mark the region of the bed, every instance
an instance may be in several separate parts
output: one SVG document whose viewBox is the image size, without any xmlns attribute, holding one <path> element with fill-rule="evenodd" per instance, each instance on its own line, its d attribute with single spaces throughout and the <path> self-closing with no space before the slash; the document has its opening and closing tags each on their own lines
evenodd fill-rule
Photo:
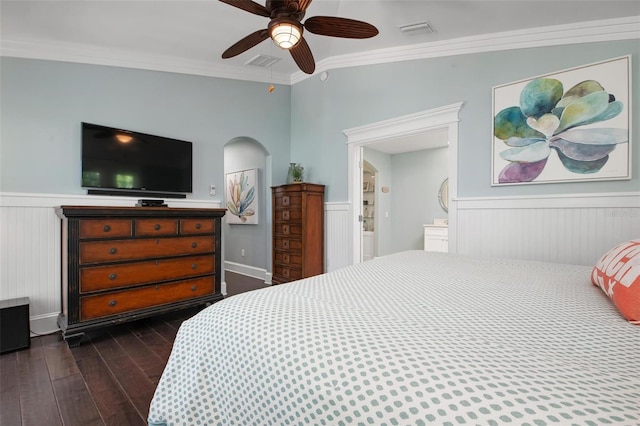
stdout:
<svg viewBox="0 0 640 426">
<path fill-rule="evenodd" d="M 591 267 L 538 262 L 490 259 L 443 253 L 409 251 L 375 259 L 320 276 L 234 296 L 206 308 L 181 326 L 170 358 L 152 400 L 148 420 L 150 425 L 215 424 L 229 425 L 346 424 L 402 425 L 434 423 L 455 425 L 460 424 L 640 424 L 640 327 L 625 320 L 602 290 L 590 283 Z"/>
</svg>

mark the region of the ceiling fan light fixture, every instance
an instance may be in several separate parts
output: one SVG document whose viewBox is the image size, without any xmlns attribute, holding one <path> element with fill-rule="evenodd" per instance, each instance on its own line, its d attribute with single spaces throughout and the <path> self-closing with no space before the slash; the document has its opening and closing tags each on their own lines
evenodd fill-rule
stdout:
<svg viewBox="0 0 640 426">
<path fill-rule="evenodd" d="M 302 29 L 296 21 L 284 18 L 274 22 L 269 28 L 271 38 L 277 46 L 283 49 L 290 49 L 296 45 L 300 40 L 302 36 Z"/>
</svg>

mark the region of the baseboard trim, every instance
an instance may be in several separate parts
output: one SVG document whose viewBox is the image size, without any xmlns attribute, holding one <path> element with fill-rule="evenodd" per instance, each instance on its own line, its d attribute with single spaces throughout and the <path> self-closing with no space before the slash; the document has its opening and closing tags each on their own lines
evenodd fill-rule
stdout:
<svg viewBox="0 0 640 426">
<path fill-rule="evenodd" d="M 256 279 L 263 280 L 267 284 L 271 284 L 271 274 L 264 269 L 251 266 L 228 261 L 224 261 L 224 267 L 225 271 L 232 272 L 251 277 Z"/>
<path fill-rule="evenodd" d="M 41 335 L 45 335 L 49 334 L 54 333 L 60 330 L 57 323 L 59 312 L 52 312 L 54 313 L 49 313 L 30 317 L 30 332 L 31 337 Z"/>
</svg>

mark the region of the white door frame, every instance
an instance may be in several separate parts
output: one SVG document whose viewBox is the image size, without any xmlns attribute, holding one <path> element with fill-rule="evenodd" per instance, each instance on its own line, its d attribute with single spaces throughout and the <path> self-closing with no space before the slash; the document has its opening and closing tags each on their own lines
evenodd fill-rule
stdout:
<svg viewBox="0 0 640 426">
<path fill-rule="evenodd" d="M 372 144 L 404 136 L 408 136 L 434 130 L 448 128 L 448 134 L 449 158 L 448 162 L 449 182 L 449 206 L 448 210 L 449 228 L 449 252 L 457 253 L 457 211 L 456 204 L 457 194 L 458 132 L 459 112 L 464 103 L 460 102 L 449 105 L 349 129 L 342 131 L 347 136 L 348 154 L 348 162 L 349 200 L 352 234 L 352 263 L 358 263 L 362 262 L 361 229 L 360 217 L 362 209 L 362 175 L 361 171 L 363 159 L 362 147 Z"/>
</svg>

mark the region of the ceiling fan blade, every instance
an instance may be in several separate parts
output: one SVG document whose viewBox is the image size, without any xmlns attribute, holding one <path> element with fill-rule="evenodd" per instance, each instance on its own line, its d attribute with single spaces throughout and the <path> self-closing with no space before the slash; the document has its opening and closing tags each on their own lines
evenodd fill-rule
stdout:
<svg viewBox="0 0 640 426">
<path fill-rule="evenodd" d="M 298 0 L 299 8 L 300 11 L 304 12 L 308 8 L 312 1 L 313 0 Z"/>
<path fill-rule="evenodd" d="M 260 43 L 270 37 L 267 29 L 261 29 L 247 36 L 240 40 L 223 52 L 222 57 L 223 59 L 227 59 L 238 55 L 246 51 Z"/>
<path fill-rule="evenodd" d="M 219 0 L 222 2 L 233 6 L 246 11 L 257 15 L 266 17 L 270 17 L 270 11 L 265 7 L 260 4 L 250 0 Z"/>
<path fill-rule="evenodd" d="M 315 62 L 311 51 L 305 39 L 301 37 L 301 39 L 294 47 L 289 50 L 294 60 L 300 69 L 304 72 L 308 74 L 312 74 L 315 70 Z"/>
<path fill-rule="evenodd" d="M 320 35 L 345 38 L 351 38 L 360 39 L 369 38 L 377 35 L 378 31 L 376 27 L 368 23 L 361 21 L 346 18 L 323 16 L 314 16 L 305 21 L 304 26 L 309 32 Z"/>
</svg>

